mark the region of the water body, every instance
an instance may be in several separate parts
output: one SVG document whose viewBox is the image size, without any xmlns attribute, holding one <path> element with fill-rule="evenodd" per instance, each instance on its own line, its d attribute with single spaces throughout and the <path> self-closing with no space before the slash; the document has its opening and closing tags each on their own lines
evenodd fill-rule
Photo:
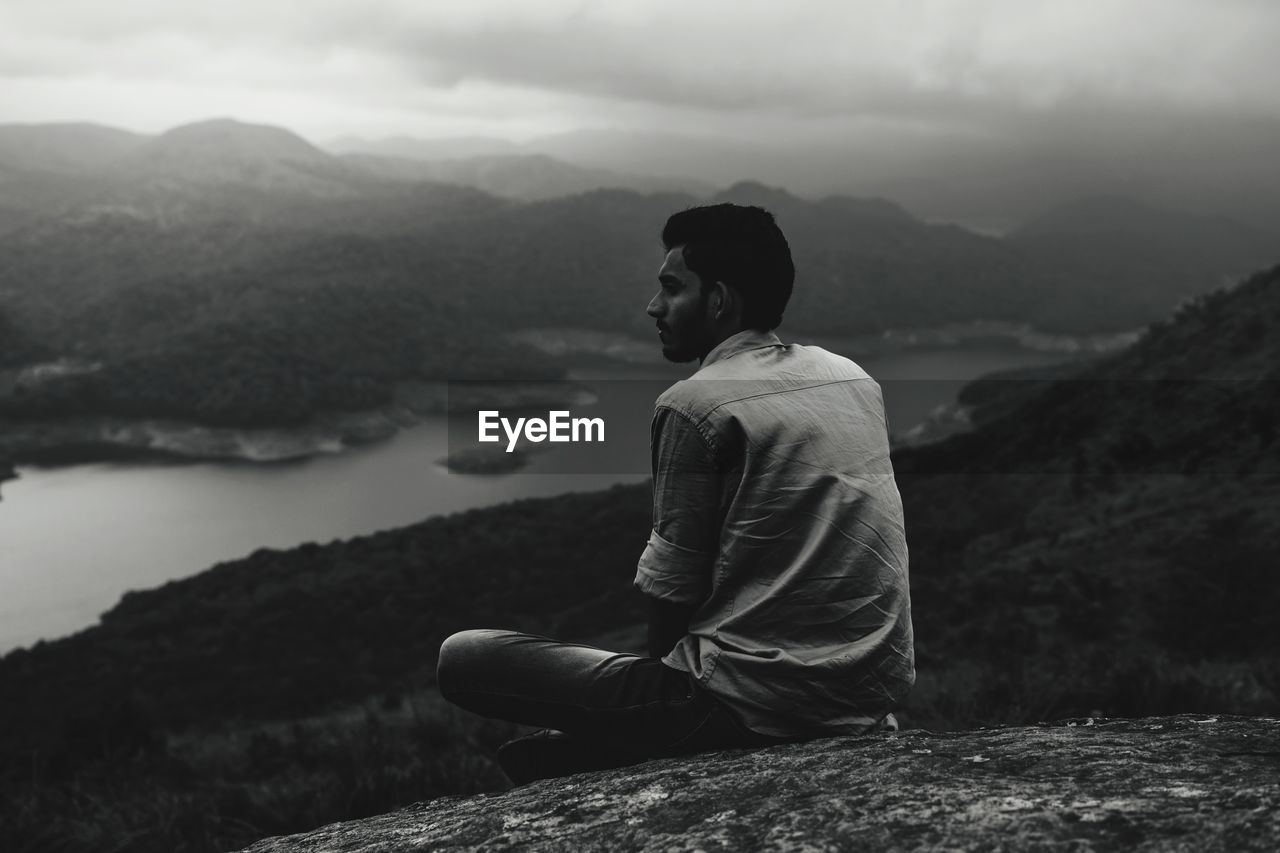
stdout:
<svg viewBox="0 0 1280 853">
<path fill-rule="evenodd" d="M 528 468 L 512 474 L 476 476 L 452 473 L 436 463 L 450 450 L 447 420 L 430 418 L 384 442 L 295 463 L 94 464 L 52 469 L 22 468 L 18 480 L 3 483 L 0 505 L 0 652 L 88 627 L 127 590 L 151 587 L 263 548 L 288 548 L 308 541 L 324 542 L 410 524 L 430 516 L 522 498 L 600 489 L 614 483 L 643 481 L 647 476 L 647 457 L 616 459 L 598 469 L 609 473 L 567 473 L 552 451 L 534 456 Z M 953 398 L 964 381 L 995 370 L 1061 361 L 1062 355 L 997 345 L 974 346 L 906 352 L 858 360 L 884 387 L 890 429 L 901 432 Z M 603 378 L 680 378 L 691 370 L 662 364 L 646 366 L 578 367 L 573 376 L 588 383 Z M 632 425 L 636 434 L 647 436 L 648 423 Z M 840 341 L 820 341 L 838 352 Z"/>
</svg>

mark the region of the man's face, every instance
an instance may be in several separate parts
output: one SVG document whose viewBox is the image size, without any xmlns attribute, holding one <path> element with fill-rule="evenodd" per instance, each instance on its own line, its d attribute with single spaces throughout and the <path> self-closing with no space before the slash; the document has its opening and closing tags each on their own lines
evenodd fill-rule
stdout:
<svg viewBox="0 0 1280 853">
<path fill-rule="evenodd" d="M 699 276 L 686 267 L 682 250 L 679 246 L 669 250 L 658 274 L 660 289 L 647 308 L 647 314 L 655 319 L 663 347 L 663 355 L 670 361 L 678 363 L 690 362 L 703 357 L 710 348 L 711 329 L 707 311 L 708 289 L 704 287 Z"/>
</svg>

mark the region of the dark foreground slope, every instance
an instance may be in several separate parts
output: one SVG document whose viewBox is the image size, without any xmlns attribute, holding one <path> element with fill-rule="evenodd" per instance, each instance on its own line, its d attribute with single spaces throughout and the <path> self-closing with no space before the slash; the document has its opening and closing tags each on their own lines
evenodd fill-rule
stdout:
<svg viewBox="0 0 1280 853">
<path fill-rule="evenodd" d="M 1273 850 L 1280 839 L 1280 720 L 1182 717 L 1106 720 L 942 734 L 919 730 L 868 738 L 842 738 L 754 751 L 736 751 L 645 763 L 631 768 L 537 783 L 496 796 L 439 799 L 392 814 L 254 844 L 252 853 L 407 853 L 432 850 L 539 851 L 767 851 L 1032 850 L 1154 851 Z"/>
<path fill-rule="evenodd" d="M 1270 331 L 1280 327 L 1280 269 L 1271 269 L 1229 290 L 1193 302 L 1129 350 L 1063 382 L 1019 383 L 986 395 L 989 403 L 1005 412 L 974 432 L 937 445 L 894 455 L 905 504 L 921 669 L 943 678 L 945 702 L 959 704 L 946 715 L 979 723 L 1001 705 L 1008 721 L 1095 711 L 1128 715 L 1191 707 L 1246 710 L 1275 709 L 1280 701 L 1280 563 L 1280 442 L 1280 342 Z M 920 703 L 937 686 L 927 674 L 912 700 Z"/>
</svg>

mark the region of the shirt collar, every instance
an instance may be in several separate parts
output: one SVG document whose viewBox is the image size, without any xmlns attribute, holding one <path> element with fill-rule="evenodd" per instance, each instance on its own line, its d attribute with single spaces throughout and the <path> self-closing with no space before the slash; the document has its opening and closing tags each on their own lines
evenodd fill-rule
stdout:
<svg viewBox="0 0 1280 853">
<path fill-rule="evenodd" d="M 764 332 L 753 329 L 746 329 L 727 338 L 712 349 L 702 361 L 700 368 L 706 368 L 714 363 L 731 357 L 745 351 L 771 346 L 781 345 L 781 341 L 773 331 Z"/>
</svg>

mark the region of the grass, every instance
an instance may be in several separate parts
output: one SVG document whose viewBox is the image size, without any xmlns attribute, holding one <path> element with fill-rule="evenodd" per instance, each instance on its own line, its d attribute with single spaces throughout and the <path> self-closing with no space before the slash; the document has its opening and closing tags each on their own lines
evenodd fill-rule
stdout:
<svg viewBox="0 0 1280 853">
<path fill-rule="evenodd" d="M 130 755 L 106 756 L 60 784 L 43 784 L 37 779 L 6 792 L 0 831 L 0 848 L 10 853 L 92 853 L 160 851 L 208 853 L 246 846 L 261 837 L 304 831 L 336 820 L 360 818 L 440 796 L 502 790 L 508 783 L 490 757 L 498 744 L 517 733 L 516 726 L 476 718 L 447 706 L 439 697 L 424 693 L 369 702 L 310 719 L 178 734 L 166 738 L 160 747 Z"/>
</svg>

